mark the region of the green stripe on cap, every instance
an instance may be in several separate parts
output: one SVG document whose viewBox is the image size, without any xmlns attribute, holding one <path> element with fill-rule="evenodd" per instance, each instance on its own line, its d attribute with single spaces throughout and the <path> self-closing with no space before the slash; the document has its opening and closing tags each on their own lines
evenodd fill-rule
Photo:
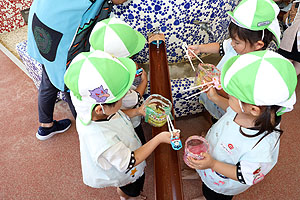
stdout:
<svg viewBox="0 0 300 200">
<path fill-rule="evenodd" d="M 104 58 L 100 59 L 95 57 L 90 57 L 89 60 L 94 66 L 99 66 L 103 65 L 110 66 L 109 68 L 105 67 L 102 68 L 100 67 L 95 68 L 101 75 L 103 79 L 106 83 L 109 83 L 109 89 L 111 93 L 116 97 L 111 101 L 105 102 L 107 103 L 111 103 L 116 101 L 120 99 L 121 98 L 120 96 L 129 83 L 130 78 L 130 74 L 129 73 L 125 67 L 124 68 L 117 66 L 116 67 L 116 62 L 113 60 Z"/>
<path fill-rule="evenodd" d="M 225 63 L 221 73 L 221 83 L 225 92 L 235 97 L 243 102 L 255 105 L 262 106 L 278 105 L 279 106 L 287 108 L 280 111 L 286 112 L 291 111 L 295 102 L 295 90 L 297 83 L 297 77 L 295 69 L 292 64 L 288 60 L 277 53 L 265 50 L 266 51 L 257 51 L 237 56 L 230 59 Z"/>
<path fill-rule="evenodd" d="M 79 74 L 80 76 L 80 71 L 82 68 L 84 61 L 85 63 L 85 58 L 87 58 L 89 54 L 89 52 L 82 52 L 75 57 L 71 63 L 64 76 L 64 80 L 65 84 L 73 93 L 79 100 L 81 100 L 81 96 L 79 92 L 78 82 Z"/>
</svg>

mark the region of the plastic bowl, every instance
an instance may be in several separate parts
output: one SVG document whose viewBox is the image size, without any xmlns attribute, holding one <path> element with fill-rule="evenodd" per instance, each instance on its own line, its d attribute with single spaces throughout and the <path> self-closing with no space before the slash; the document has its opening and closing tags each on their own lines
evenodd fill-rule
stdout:
<svg viewBox="0 0 300 200">
<path fill-rule="evenodd" d="M 167 117 L 170 113 L 171 112 L 172 104 L 169 100 L 162 96 L 157 94 L 153 94 L 148 97 L 145 102 L 146 102 L 145 105 L 146 111 L 145 122 L 146 122 L 155 127 L 162 127 L 167 121 Z"/>
<path fill-rule="evenodd" d="M 206 139 L 200 136 L 191 136 L 186 140 L 185 145 L 185 149 L 183 157 L 184 162 L 190 167 L 191 167 L 187 159 L 187 157 L 191 157 L 195 159 L 200 160 L 204 158 L 200 155 L 203 152 L 208 152 L 209 150 L 209 145 Z"/>
</svg>

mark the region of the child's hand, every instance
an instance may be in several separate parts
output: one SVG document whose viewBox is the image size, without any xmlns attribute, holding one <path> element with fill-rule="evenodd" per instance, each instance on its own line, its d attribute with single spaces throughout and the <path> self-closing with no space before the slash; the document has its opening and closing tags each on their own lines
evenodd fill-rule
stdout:
<svg viewBox="0 0 300 200">
<path fill-rule="evenodd" d="M 147 83 L 148 79 L 147 76 L 147 72 L 143 69 L 142 68 L 143 71 L 141 76 L 141 80 L 144 81 L 146 81 Z"/>
<path fill-rule="evenodd" d="M 198 160 L 191 157 L 187 157 L 187 159 L 191 167 L 195 169 L 199 169 L 201 170 L 209 168 L 213 168 L 215 164 L 216 160 L 212 158 L 212 156 L 208 153 L 203 152 L 202 151 L 201 156 L 204 157 L 202 160 Z"/>
<path fill-rule="evenodd" d="M 191 45 L 187 47 L 189 48 L 188 49 L 192 50 L 196 55 L 200 53 L 201 53 L 200 46 L 201 45 Z M 192 58 L 196 57 L 189 51 L 188 52 L 189 56 Z"/>
<path fill-rule="evenodd" d="M 214 87 L 212 87 L 207 91 L 207 95 L 208 99 L 214 102 L 214 98 L 215 100 L 219 95 Z"/>
<path fill-rule="evenodd" d="M 171 138 L 171 133 L 167 131 L 162 131 L 164 132 L 159 133 L 157 136 L 160 142 L 161 143 L 165 143 L 170 144 Z M 178 136 L 176 137 L 180 138 L 180 133 L 178 132 L 174 132 L 173 135 L 173 137 Z"/>
<path fill-rule="evenodd" d="M 145 110 L 145 106 L 143 103 L 141 106 L 137 108 L 138 115 L 140 116 L 144 116 L 145 118 L 146 114 Z"/>
</svg>

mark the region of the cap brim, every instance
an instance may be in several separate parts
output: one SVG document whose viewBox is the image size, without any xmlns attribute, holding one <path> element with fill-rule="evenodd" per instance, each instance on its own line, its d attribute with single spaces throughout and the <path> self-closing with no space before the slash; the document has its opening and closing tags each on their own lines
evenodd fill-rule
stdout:
<svg viewBox="0 0 300 200">
<path fill-rule="evenodd" d="M 227 13 L 229 16 L 231 20 L 231 22 L 232 22 L 238 26 L 243 28 L 248 29 L 245 25 L 241 24 L 240 21 L 237 20 L 234 16 L 232 11 L 228 11 Z"/>
</svg>

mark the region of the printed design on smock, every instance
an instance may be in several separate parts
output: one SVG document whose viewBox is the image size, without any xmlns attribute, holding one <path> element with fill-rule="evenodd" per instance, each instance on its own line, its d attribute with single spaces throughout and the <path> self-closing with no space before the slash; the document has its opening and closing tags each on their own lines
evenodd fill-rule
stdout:
<svg viewBox="0 0 300 200">
<path fill-rule="evenodd" d="M 226 183 L 224 181 L 220 181 L 218 182 L 214 182 L 214 184 L 220 186 L 220 185 L 224 185 Z"/>
<path fill-rule="evenodd" d="M 215 174 L 224 179 L 228 179 L 229 178 L 211 169 L 212 173 L 217 173 Z M 219 180 L 219 182 L 220 182 L 220 181 Z M 224 184 L 224 183 L 223 182 L 223 184 Z"/>
<path fill-rule="evenodd" d="M 232 144 L 228 144 L 229 149 L 232 149 L 230 150 L 234 149 L 234 146 Z"/>
<path fill-rule="evenodd" d="M 264 179 L 264 175 L 261 171 L 261 167 L 260 167 L 253 172 L 254 181 L 253 179 L 253 184 L 255 184 L 263 180 Z"/>
<path fill-rule="evenodd" d="M 100 102 L 101 103 L 105 102 L 110 95 L 108 93 L 108 89 L 104 89 L 102 85 L 101 86 L 92 90 L 89 90 L 90 94 L 90 97 L 96 100 L 96 102 Z"/>
<path fill-rule="evenodd" d="M 47 61 L 52 62 L 56 59 L 56 55 L 58 47 L 62 38 L 63 34 L 51 28 L 45 24 L 37 17 L 36 13 L 34 13 L 32 21 L 32 30 L 34 38 L 36 42 L 36 44 L 40 53 Z"/>
<path fill-rule="evenodd" d="M 131 172 L 130 176 L 134 177 L 136 172 L 137 172 L 137 169 L 135 168 L 131 170 Z"/>
<path fill-rule="evenodd" d="M 227 145 L 223 143 L 220 144 L 223 150 L 230 154 L 232 154 L 232 151 L 234 148 L 232 144 L 229 144 Z"/>
<path fill-rule="evenodd" d="M 43 28 L 35 26 L 34 29 L 33 33 L 40 51 L 45 54 L 48 54 L 50 52 L 51 42 L 51 37 L 49 33 L 45 30 Z"/>
</svg>

